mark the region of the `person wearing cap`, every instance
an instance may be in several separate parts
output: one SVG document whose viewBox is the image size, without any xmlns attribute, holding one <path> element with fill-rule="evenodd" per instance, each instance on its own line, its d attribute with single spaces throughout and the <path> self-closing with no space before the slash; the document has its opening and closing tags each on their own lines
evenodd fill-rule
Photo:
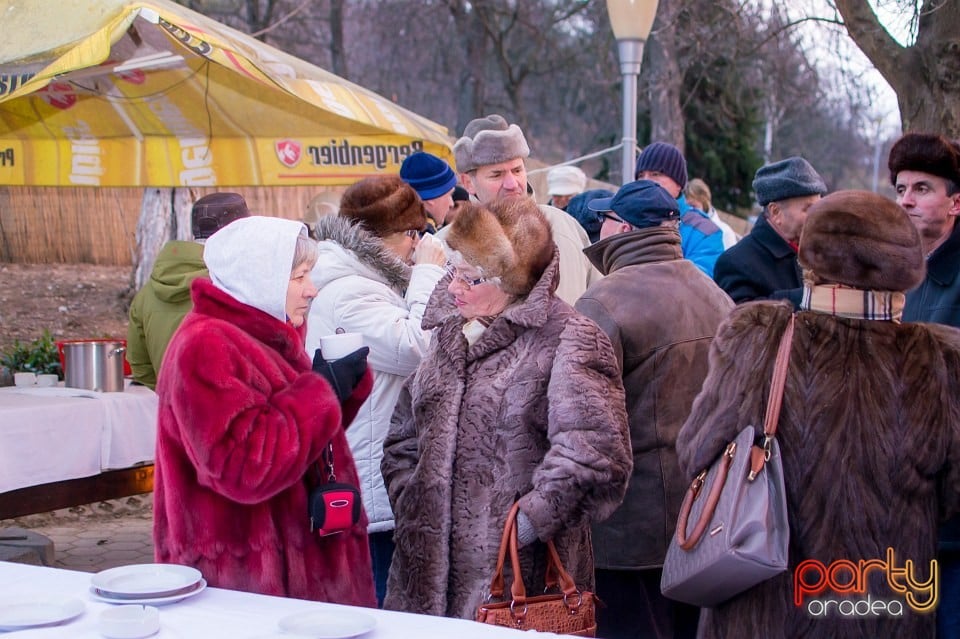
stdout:
<svg viewBox="0 0 960 639">
<path fill-rule="evenodd" d="M 578 586 L 592 590 L 594 579 L 589 524 L 610 514 L 622 500 L 632 464 L 621 380 L 611 344 L 599 327 L 554 295 L 559 269 L 558 254 L 548 221 L 531 197 L 497 198 L 487 205 L 466 204 L 449 231 L 450 273 L 434 291 L 422 325 L 435 331 L 424 361 L 403 387 L 385 444 L 381 470 L 396 516 L 396 551 L 390 572 L 385 608 L 417 613 L 473 619 L 494 569 L 506 518 L 514 503 L 519 503 L 518 546 L 525 584 L 543 583 L 546 564 L 545 541 L 553 539 L 562 562 Z"/>
<path fill-rule="evenodd" d="M 827 192 L 825 182 L 809 162 L 801 157 L 795 156 L 763 166 L 756 171 L 753 187 L 758 202 L 763 209 L 757 222 L 748 234 L 719 258 L 715 268 L 714 279 L 737 304 L 758 299 L 786 299 L 799 307 L 802 290 L 802 274 L 797 259 L 797 247 L 809 208 Z"/>
<path fill-rule="evenodd" d="M 907 212 L 919 233 L 927 269 L 926 275 L 920 285 L 907 293 L 903 321 L 934 322 L 960 328 L 960 225 L 956 222 L 960 211 L 960 145 L 940 135 L 928 133 L 909 132 L 902 136 L 892 147 L 888 159 L 891 181 L 897 192 L 896 200 Z M 941 572 L 941 602 L 960 601 L 960 515 L 945 523 L 940 532 L 938 560 Z M 938 637 L 960 638 L 960 607 L 942 604 L 938 611 Z"/>
<path fill-rule="evenodd" d="M 679 205 L 674 197 L 654 181 L 640 180 L 622 186 L 612 198 L 591 200 L 589 207 L 603 216 L 599 241 L 583 251 L 604 276 L 589 288 L 574 307 L 597 323 L 612 340 L 625 390 L 634 468 L 623 503 L 609 519 L 592 527 L 598 597 L 606 604 L 598 618 L 598 636 L 614 639 L 655 636 L 693 639 L 696 634 L 698 609 L 665 599 L 660 592 L 661 570 L 687 484 L 680 474 L 674 442 L 707 373 L 708 352 L 715 332 L 734 306 L 728 296 L 690 261 L 683 258 L 679 230 Z"/>
<path fill-rule="evenodd" d="M 302 344 L 307 312 L 317 290 L 309 278 L 318 250 L 301 221 L 251 215 L 230 224 L 210 237 L 203 252 L 210 276 L 195 279 L 190 287 L 194 304 L 170 342 L 157 387 L 158 406 L 153 536 L 156 562 L 195 567 L 212 587 L 371 608 L 376 605 L 364 513 L 337 534 L 323 537 L 312 531 L 307 505 L 309 491 L 320 484 L 321 460 L 329 450 L 339 482 L 360 485 L 345 432 L 370 392 L 373 382 L 362 348 L 330 364 L 315 357 L 313 365 Z"/>
<path fill-rule="evenodd" d="M 547 178 L 548 194 L 550 198 L 549 204 L 561 210 L 566 210 L 568 204 L 572 197 L 586 190 L 587 177 L 579 167 L 566 165 L 554 167 L 548 171 Z"/>
<path fill-rule="evenodd" d="M 233 221 L 250 215 L 245 199 L 237 193 L 222 192 L 204 195 L 193 204 L 191 215 L 191 228 L 194 241 L 173 240 L 166 243 L 159 252 L 148 280 L 132 300 L 129 312 L 126 353 L 134 381 L 155 389 L 164 354 L 170 339 L 191 307 L 190 286 L 194 279 L 207 276 L 207 270 L 203 260 L 204 243 L 210 236 Z"/>
<path fill-rule="evenodd" d="M 658 183 L 677 199 L 680 212 L 679 230 L 681 237 L 681 246 L 685 258 L 691 261 L 707 275 L 713 278 L 713 271 L 716 260 L 724 252 L 722 234 L 718 226 L 711 221 L 707 213 L 692 206 L 687 202 L 683 190 L 687 183 L 688 177 L 686 160 L 678 148 L 665 142 L 654 142 L 643 149 L 638 158 L 635 171 L 635 178 L 651 180 Z"/>
<path fill-rule="evenodd" d="M 468 122 L 463 134 L 454 145 L 454 155 L 461 183 L 478 203 L 488 204 L 499 198 L 530 197 L 524 159 L 529 156 L 530 151 L 522 131 L 518 125 L 509 123 L 500 115 L 494 114 Z M 582 254 L 582 250 L 590 243 L 587 235 L 578 223 L 562 211 L 550 205 L 540 205 L 540 209 L 547 218 L 560 253 L 560 273 L 557 296 L 572 305 L 599 275 Z"/>
<path fill-rule="evenodd" d="M 812 204 L 799 241 L 798 259 L 804 271 L 804 288 L 799 312 L 785 300 L 738 305 L 719 329 L 711 347 L 708 376 L 677 441 L 681 471 L 688 482 L 716 459 L 746 424 L 762 425 L 778 346 L 792 315 L 795 323 L 776 435 L 782 463 L 789 528 L 787 570 L 700 614 L 700 639 L 767 637 L 806 639 L 938 637 L 934 611 L 956 607 L 938 592 L 935 558 L 938 516 L 948 516 L 960 506 L 960 330 L 935 324 L 901 322 L 905 294 L 923 280 L 925 268 L 920 236 L 904 210 L 883 196 L 865 191 L 837 191 Z M 905 568 L 919 588 L 905 589 L 894 573 Z M 797 589 L 797 569 L 804 561 L 810 569 L 802 579 L 810 587 Z M 859 567 L 863 577 L 854 588 L 849 567 Z"/>
<path fill-rule="evenodd" d="M 403 380 L 417 368 L 429 344 L 431 332 L 420 327 L 429 297 L 445 272 L 446 257 L 441 244 L 430 235 L 418 236 L 427 221 L 425 204 L 411 186 L 395 175 L 368 177 L 348 187 L 342 197 L 339 215 L 318 219 L 319 256 L 311 276 L 319 291 L 307 318 L 306 351 L 312 354 L 319 346 L 321 337 L 340 331 L 363 334 L 364 345 L 369 347 L 368 365 L 374 372 L 374 387 L 347 434 L 361 480 L 360 488 L 369 522 L 368 529 L 378 601 L 383 601 L 393 549 L 394 518 L 380 472 L 383 444 Z"/>
<path fill-rule="evenodd" d="M 612 197 L 615 193 L 607 189 L 591 189 L 573 196 L 567 206 L 566 211 L 570 216 L 577 220 L 587 234 L 591 245 L 600 239 L 600 232 L 604 219 L 599 211 L 589 210 L 589 203 L 595 199 Z"/>
<path fill-rule="evenodd" d="M 415 190 L 423 202 L 427 217 L 425 229 L 427 233 L 435 234 L 445 223 L 447 215 L 454 205 L 453 194 L 457 180 L 456 175 L 447 163 L 440 158 L 429 153 L 420 151 L 412 154 L 403 161 L 400 171 L 400 177 Z"/>
</svg>

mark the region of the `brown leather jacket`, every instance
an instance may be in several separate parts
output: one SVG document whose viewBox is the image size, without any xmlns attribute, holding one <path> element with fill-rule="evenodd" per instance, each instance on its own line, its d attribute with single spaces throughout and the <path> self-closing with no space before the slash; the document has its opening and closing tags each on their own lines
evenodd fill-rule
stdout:
<svg viewBox="0 0 960 639">
<path fill-rule="evenodd" d="M 682 497 L 688 483 L 680 471 L 674 446 L 677 434 L 689 414 L 708 370 L 707 353 L 717 328 L 734 306 L 732 300 L 707 276 L 691 262 L 682 258 L 679 233 L 673 228 L 654 227 L 608 237 L 585 250 L 585 254 L 606 277 L 590 287 L 577 303 L 575 308 L 598 323 L 610 338 L 623 373 L 634 466 L 625 501 L 612 517 L 592 528 L 596 568 L 601 569 L 648 569 L 661 567 L 669 539 L 674 531 Z"/>
</svg>

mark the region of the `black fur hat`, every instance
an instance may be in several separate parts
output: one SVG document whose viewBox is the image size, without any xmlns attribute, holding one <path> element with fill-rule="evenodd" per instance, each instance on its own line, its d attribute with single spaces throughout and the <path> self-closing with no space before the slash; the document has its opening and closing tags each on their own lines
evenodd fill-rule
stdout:
<svg viewBox="0 0 960 639">
<path fill-rule="evenodd" d="M 960 146 L 941 135 L 925 133 L 906 133 L 892 147 L 889 156 L 888 163 L 891 184 L 895 185 L 898 173 L 905 170 L 923 172 L 950 180 L 960 188 Z"/>
</svg>

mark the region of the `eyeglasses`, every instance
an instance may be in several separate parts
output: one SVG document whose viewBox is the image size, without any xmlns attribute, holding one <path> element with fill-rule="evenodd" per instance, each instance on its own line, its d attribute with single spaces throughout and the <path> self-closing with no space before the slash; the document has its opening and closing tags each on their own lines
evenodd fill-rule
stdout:
<svg viewBox="0 0 960 639">
<path fill-rule="evenodd" d="M 613 213 L 608 211 L 606 212 L 599 212 L 600 217 L 604 219 L 608 219 L 614 221 L 618 223 L 623 223 L 630 224 L 622 219 L 612 214 Z"/>
<path fill-rule="evenodd" d="M 490 281 L 488 278 L 482 277 L 471 278 L 466 276 L 455 266 L 449 263 L 446 266 L 447 273 L 451 275 L 454 281 L 456 281 L 463 285 L 468 289 Z"/>
</svg>

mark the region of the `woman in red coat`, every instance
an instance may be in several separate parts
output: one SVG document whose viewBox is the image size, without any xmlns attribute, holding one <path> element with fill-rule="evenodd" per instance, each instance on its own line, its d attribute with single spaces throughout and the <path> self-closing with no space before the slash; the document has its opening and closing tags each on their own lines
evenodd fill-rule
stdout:
<svg viewBox="0 0 960 639">
<path fill-rule="evenodd" d="M 154 540 L 156 561 L 196 566 L 212 586 L 276 595 L 356 605 L 376 606 L 364 514 L 351 529 L 325 538 L 311 532 L 307 511 L 308 481 L 325 447 L 332 445 L 338 481 L 358 485 L 357 474 L 344 432 L 373 385 L 370 373 L 363 371 L 343 402 L 325 378 L 313 371 L 302 341 L 305 316 L 316 291 L 309 274 L 318 253 L 301 222 L 256 216 L 236 221 L 208 240 L 203 254 L 211 277 L 197 279 L 192 286 L 193 308 L 171 340 L 158 379 L 159 410 L 156 461 Z"/>
</svg>

